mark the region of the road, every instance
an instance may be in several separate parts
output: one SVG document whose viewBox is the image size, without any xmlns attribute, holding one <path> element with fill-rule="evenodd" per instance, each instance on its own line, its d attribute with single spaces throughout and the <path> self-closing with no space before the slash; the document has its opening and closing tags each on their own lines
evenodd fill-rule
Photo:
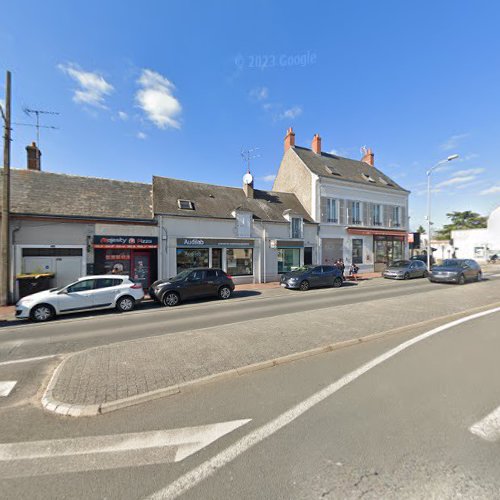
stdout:
<svg viewBox="0 0 500 500">
<path fill-rule="evenodd" d="M 420 326 L 402 334 L 193 389 L 172 399 L 162 399 L 91 419 L 69 419 L 42 412 L 37 403 L 41 386 L 58 361 L 54 358 L 22 363 L 0 365 L 0 380 L 22 380 L 23 388 L 17 395 L 0 398 L 0 443 L 50 441 L 42 448 L 67 449 L 64 455 L 38 459 L 30 444 L 23 458 L 14 462 L 5 460 L 7 451 L 0 446 L 0 481 L 4 498 L 145 498 L 174 484 L 187 473 L 220 454 L 227 460 L 227 448 L 236 445 L 241 452 L 184 494 L 189 498 L 362 498 L 494 497 L 499 487 L 498 442 L 488 442 L 468 430 L 500 405 L 497 383 L 500 373 L 498 324 L 500 312 L 453 327 L 421 342 L 392 357 L 303 412 L 299 416 L 248 448 L 237 443 L 270 423 L 280 419 L 288 411 L 376 357 L 427 330 Z M 240 321 L 242 315 L 264 317 L 351 303 L 361 307 L 363 301 L 393 297 L 424 293 L 436 287 L 424 281 L 394 282 L 376 280 L 338 290 L 320 290 L 304 293 L 281 290 L 220 302 L 190 304 L 174 309 L 144 310 L 125 315 L 104 314 L 61 320 L 49 325 L 31 325 L 0 329 L 0 346 L 3 364 L 24 357 L 44 356 L 127 339 Z M 170 452 L 147 448 L 148 431 L 161 431 L 164 442 L 169 442 L 171 429 L 237 421 L 212 442 L 175 463 Z M 97 459 L 104 442 L 131 441 L 130 434 L 135 432 L 131 449 L 109 448 L 104 462 Z M 88 452 L 88 443 L 73 439 L 96 436 L 97 455 Z M 450 287 L 437 285 L 444 295 Z"/>
</svg>

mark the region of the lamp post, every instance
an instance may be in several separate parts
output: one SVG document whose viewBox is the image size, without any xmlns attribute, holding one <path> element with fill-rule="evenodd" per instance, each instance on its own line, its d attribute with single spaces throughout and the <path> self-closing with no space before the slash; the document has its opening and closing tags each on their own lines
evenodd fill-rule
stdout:
<svg viewBox="0 0 500 500">
<path fill-rule="evenodd" d="M 427 178 L 427 219 L 428 225 L 427 260 L 427 267 L 430 272 L 431 266 L 431 203 L 431 175 L 434 170 L 439 166 L 447 162 L 457 159 L 460 156 L 457 154 L 453 154 L 442 160 L 437 163 L 426 172 Z"/>
</svg>

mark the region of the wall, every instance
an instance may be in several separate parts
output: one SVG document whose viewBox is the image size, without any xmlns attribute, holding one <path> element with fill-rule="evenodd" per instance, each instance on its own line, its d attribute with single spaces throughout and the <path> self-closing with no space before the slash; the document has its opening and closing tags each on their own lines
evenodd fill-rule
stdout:
<svg viewBox="0 0 500 500">
<path fill-rule="evenodd" d="M 471 229 L 469 230 L 462 230 L 452 231 L 453 244 L 457 258 L 465 258 L 481 260 L 485 260 L 485 258 L 477 255 L 474 250 L 477 247 L 482 247 L 486 248 L 488 245 L 488 229 Z"/>
</svg>

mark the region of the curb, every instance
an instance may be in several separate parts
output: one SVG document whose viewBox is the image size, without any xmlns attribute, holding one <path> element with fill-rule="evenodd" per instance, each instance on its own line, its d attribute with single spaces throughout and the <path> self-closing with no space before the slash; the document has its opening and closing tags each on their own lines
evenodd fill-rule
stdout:
<svg viewBox="0 0 500 500">
<path fill-rule="evenodd" d="M 58 366 L 54 372 L 41 399 L 41 404 L 45 410 L 64 416 L 81 417 L 95 416 L 188 391 L 190 389 L 204 384 L 244 375 L 264 369 L 270 368 L 313 356 L 337 350 L 354 345 L 372 341 L 398 334 L 414 328 L 418 328 L 436 322 L 448 320 L 500 306 L 499 302 L 477 307 L 449 315 L 439 317 L 377 333 L 361 337 L 350 339 L 263 361 L 199 378 L 175 385 L 105 403 L 90 405 L 80 405 L 63 403 L 54 399 L 52 393 L 60 372 L 68 360 L 78 353 L 73 353 L 66 357 Z"/>
</svg>

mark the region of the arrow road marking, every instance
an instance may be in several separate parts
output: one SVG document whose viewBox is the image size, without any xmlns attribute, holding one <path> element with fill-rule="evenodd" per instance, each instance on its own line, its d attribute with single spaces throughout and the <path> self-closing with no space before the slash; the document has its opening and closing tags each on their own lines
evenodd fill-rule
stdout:
<svg viewBox="0 0 500 500">
<path fill-rule="evenodd" d="M 256 445 L 288 425 L 321 402 L 374 368 L 414 345 L 443 331 L 475 319 L 491 314 L 500 312 L 500 306 L 489 310 L 473 314 L 440 326 L 415 337 L 382 354 L 319 391 L 269 422 L 251 432 L 232 445 L 178 478 L 173 482 L 149 496 L 147 500 L 175 499 L 182 495 Z"/>
<path fill-rule="evenodd" d="M 489 414 L 483 419 L 471 426 L 469 429 L 471 433 L 476 435 L 487 441 L 493 442 L 500 439 L 500 407 L 499 407 Z"/>
<path fill-rule="evenodd" d="M 223 436 L 248 423 L 250 418 L 195 427 L 102 436 L 94 436 L 66 439 L 0 444 L 0 478 L 25 477 L 37 475 L 55 474 L 84 471 L 109 469 L 180 461 L 202 449 Z"/>
<path fill-rule="evenodd" d="M 8 396 L 14 387 L 17 383 L 17 381 L 0 381 L 0 397 L 4 397 Z"/>
</svg>

